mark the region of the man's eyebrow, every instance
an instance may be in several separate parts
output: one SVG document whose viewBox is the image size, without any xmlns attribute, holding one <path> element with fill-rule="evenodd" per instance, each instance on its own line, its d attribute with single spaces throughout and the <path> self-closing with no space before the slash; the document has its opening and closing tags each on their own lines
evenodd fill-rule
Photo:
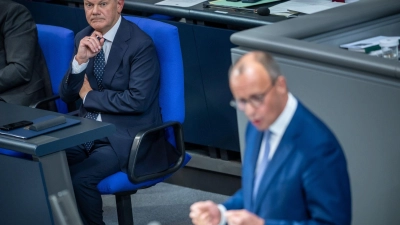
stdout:
<svg viewBox="0 0 400 225">
<path fill-rule="evenodd" d="M 262 93 L 256 93 L 258 94 L 253 94 L 249 96 L 249 98 L 256 97 L 260 97 L 260 96 L 264 94 Z"/>
<path fill-rule="evenodd" d="M 88 3 L 93 4 L 95 4 L 89 0 L 84 0 L 84 4 Z"/>
</svg>

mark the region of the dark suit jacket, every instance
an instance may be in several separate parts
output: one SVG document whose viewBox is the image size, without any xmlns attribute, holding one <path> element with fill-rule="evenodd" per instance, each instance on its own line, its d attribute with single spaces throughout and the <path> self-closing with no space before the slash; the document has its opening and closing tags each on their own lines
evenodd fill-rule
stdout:
<svg viewBox="0 0 400 225">
<path fill-rule="evenodd" d="M 84 117 L 88 111 L 96 111 L 101 112 L 102 121 L 115 124 L 117 129 L 116 133 L 108 137 L 111 145 L 118 156 L 121 169 L 126 172 L 127 163 L 132 142 L 134 137 L 139 131 L 162 123 L 158 97 L 160 84 L 159 79 L 160 71 L 159 64 L 156 52 L 152 39 L 134 24 L 122 18 L 120 26 L 117 32 L 111 48 L 105 68 L 102 84 L 104 89 L 101 93 L 98 88 L 93 69 L 94 57 L 90 59 L 86 70 L 79 74 L 66 74 L 60 86 L 60 96 L 66 103 L 76 101 L 79 97 L 79 91 L 86 73 L 90 84 L 94 91 L 90 91 L 85 98 L 85 103 L 80 108 L 80 116 Z M 139 174 L 148 173 L 152 170 L 165 169 L 168 165 L 165 153 L 152 151 L 148 151 L 146 154 L 141 156 L 139 164 L 136 166 L 136 170 Z M 75 38 L 75 53 L 76 53 L 81 39 L 92 34 L 93 30 L 91 27 L 87 27 L 77 34 Z"/>
<path fill-rule="evenodd" d="M 345 157 L 337 140 L 328 128 L 299 102 L 295 113 L 275 152 L 261 181 L 257 198 L 253 204 L 252 199 L 254 174 L 263 134 L 249 123 L 246 135 L 246 147 L 242 173 L 242 188 L 224 204 L 227 209 L 246 209 L 263 218 L 267 224 L 326 224 L 349 225 L 351 220 L 351 207 L 350 186 Z"/>
<path fill-rule="evenodd" d="M 7 102 L 27 106 L 47 96 L 51 96 L 52 92 L 50 80 L 45 60 L 38 42 L 38 37 L 36 25 L 29 11 L 23 6 L 12 1 L 2 0 L 0 3 L 0 90 L 0 98 Z"/>
</svg>

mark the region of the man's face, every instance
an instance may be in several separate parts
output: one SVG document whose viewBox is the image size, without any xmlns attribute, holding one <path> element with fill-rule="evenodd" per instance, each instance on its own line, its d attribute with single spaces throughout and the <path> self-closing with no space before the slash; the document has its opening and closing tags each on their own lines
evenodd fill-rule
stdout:
<svg viewBox="0 0 400 225">
<path fill-rule="evenodd" d="M 234 97 L 238 104 L 238 108 L 243 111 L 254 126 L 261 131 L 268 129 L 271 124 L 275 121 L 283 110 L 286 104 L 287 96 L 285 79 L 281 76 L 276 79 L 275 83 L 272 82 L 268 73 L 261 64 L 252 60 L 248 60 L 247 65 L 242 74 L 235 74 L 235 69 L 234 69 L 229 81 L 231 90 Z"/>
<path fill-rule="evenodd" d="M 124 0 L 84 0 L 84 7 L 87 21 L 91 27 L 100 32 L 104 34 L 111 29 L 113 25 L 117 22 L 120 14 L 123 8 Z"/>
</svg>

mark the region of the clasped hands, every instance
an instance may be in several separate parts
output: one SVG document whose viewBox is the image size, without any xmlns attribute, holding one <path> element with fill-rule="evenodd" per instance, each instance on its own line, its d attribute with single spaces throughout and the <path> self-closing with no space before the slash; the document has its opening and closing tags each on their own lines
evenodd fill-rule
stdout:
<svg viewBox="0 0 400 225">
<path fill-rule="evenodd" d="M 80 64 L 85 63 L 91 58 L 97 55 L 100 51 L 101 50 L 105 40 L 100 32 L 96 31 L 95 31 L 90 35 L 92 36 L 87 36 L 81 39 L 78 49 L 77 53 L 75 56 L 76 61 Z M 84 81 L 82 86 L 79 92 L 81 99 L 84 99 L 88 92 L 92 90 L 92 89 L 89 83 L 86 74 L 84 80 Z"/>
<path fill-rule="evenodd" d="M 206 201 L 202 202 L 198 202 L 193 204 L 190 208 L 191 211 L 189 215 L 194 225 L 217 225 L 220 223 L 221 215 L 217 205 L 211 201 Z M 246 210 L 228 210 L 225 214 L 226 221 L 228 225 L 264 225 L 264 220 L 256 215 Z"/>
</svg>

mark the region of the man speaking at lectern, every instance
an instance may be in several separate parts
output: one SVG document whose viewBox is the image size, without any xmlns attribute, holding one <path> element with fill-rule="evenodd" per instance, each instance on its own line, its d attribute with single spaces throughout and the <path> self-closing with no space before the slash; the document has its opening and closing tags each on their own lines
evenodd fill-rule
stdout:
<svg viewBox="0 0 400 225">
<path fill-rule="evenodd" d="M 223 204 L 218 205 L 210 201 L 194 203 L 191 207 L 190 216 L 194 224 L 198 225 L 202 224 L 215 225 L 228 223 L 230 225 L 287 225 L 309 225 L 326 224 L 349 225 L 351 221 L 351 205 L 350 186 L 345 157 L 340 145 L 329 128 L 298 101 L 288 90 L 285 79 L 280 73 L 277 65 L 269 54 L 262 52 L 250 52 L 238 60 L 230 70 L 229 83 L 237 108 L 245 113 L 250 121 L 246 131 L 246 146 L 242 170 L 242 188 Z"/>
</svg>

